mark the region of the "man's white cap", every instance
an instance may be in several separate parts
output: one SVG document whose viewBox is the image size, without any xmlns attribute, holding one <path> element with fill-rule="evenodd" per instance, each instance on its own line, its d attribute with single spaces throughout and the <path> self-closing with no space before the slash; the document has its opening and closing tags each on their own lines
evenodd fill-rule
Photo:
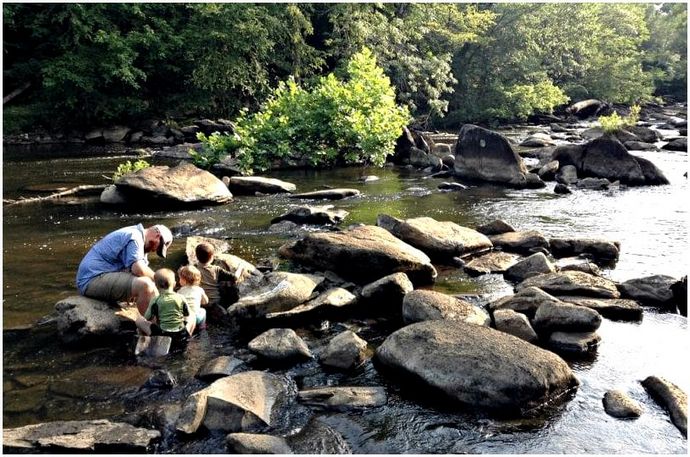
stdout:
<svg viewBox="0 0 690 457">
<path fill-rule="evenodd" d="M 170 230 L 166 226 L 161 224 L 157 224 L 152 227 L 160 234 L 161 238 L 161 242 L 158 247 L 157 252 L 158 256 L 165 258 L 167 254 L 167 250 L 173 240 L 173 236 Z"/>
</svg>

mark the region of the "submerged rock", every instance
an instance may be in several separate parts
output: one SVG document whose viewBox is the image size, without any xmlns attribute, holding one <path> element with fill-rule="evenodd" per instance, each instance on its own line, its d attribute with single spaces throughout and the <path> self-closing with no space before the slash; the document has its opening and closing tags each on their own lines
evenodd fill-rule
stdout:
<svg viewBox="0 0 690 457">
<path fill-rule="evenodd" d="M 248 347 L 251 351 L 264 358 L 276 361 L 281 361 L 312 358 L 312 354 L 305 342 L 292 329 L 280 328 L 270 329 L 253 339 L 248 343 Z"/>
<path fill-rule="evenodd" d="M 293 452 L 297 454 L 311 455 L 320 454 L 351 454 L 350 448 L 342 435 L 316 418 L 312 418 L 297 434 L 289 436 L 286 439 Z"/>
<path fill-rule="evenodd" d="M 296 190 L 296 185 L 288 182 L 272 178 L 253 176 L 248 177 L 244 176 L 234 176 L 227 179 L 227 185 L 230 191 L 239 195 L 253 195 L 257 192 L 264 194 L 290 193 Z"/>
<path fill-rule="evenodd" d="M 556 295 L 579 295 L 598 298 L 619 298 L 620 294 L 612 281 L 585 273 L 577 271 L 566 271 L 566 272 L 543 274 L 529 278 L 516 286 L 516 290 L 520 291 L 528 287 L 536 287 L 548 293 Z"/>
<path fill-rule="evenodd" d="M 360 195 L 360 191 L 356 189 L 339 188 L 337 189 L 331 189 L 316 191 L 290 195 L 289 198 L 308 199 L 319 199 L 336 200 Z"/>
<path fill-rule="evenodd" d="M 332 225 L 336 225 L 343 221 L 349 213 L 344 210 L 334 210 L 332 205 L 326 205 L 322 206 L 303 206 L 290 209 L 289 211 L 271 220 L 271 224 L 275 224 L 287 220 L 299 224 Z"/>
<path fill-rule="evenodd" d="M 323 409 L 339 411 L 346 411 L 351 409 L 355 409 L 381 406 L 387 404 L 387 396 L 384 387 L 346 387 L 342 386 L 336 387 L 327 386 L 307 389 L 298 392 L 298 400 L 302 403 L 306 405 Z"/>
<path fill-rule="evenodd" d="M 266 434 L 242 433 L 229 433 L 226 438 L 226 445 L 231 452 L 238 454 L 291 454 L 293 453 L 285 438 Z"/>
<path fill-rule="evenodd" d="M 461 299 L 438 292 L 427 290 L 413 290 L 404 297 L 402 305 L 402 309 L 403 319 L 405 323 L 411 323 L 429 320 L 444 319 L 461 321 L 474 324 L 488 326 L 490 323 L 490 318 L 485 311 Z"/>
<path fill-rule="evenodd" d="M 687 437 L 687 412 L 688 408 L 687 399 L 687 394 L 680 388 L 676 385 L 663 378 L 653 376 L 649 376 L 641 382 L 645 389 L 662 407 L 668 411 L 672 421 L 685 437 Z"/>
<path fill-rule="evenodd" d="M 614 417 L 621 418 L 638 418 L 642 413 L 642 409 L 638 402 L 635 401 L 622 391 L 618 390 L 608 390 L 603 397 L 603 403 L 606 413 Z"/>
<path fill-rule="evenodd" d="M 348 330 L 337 335 L 332 339 L 321 353 L 320 358 L 321 363 L 326 366 L 342 370 L 349 370 L 358 367 L 365 361 L 366 357 L 367 342 L 360 338 L 353 332 Z"/>
<path fill-rule="evenodd" d="M 453 321 L 435 320 L 412 324 L 391 334 L 377 350 L 377 357 L 385 365 L 418 381 L 424 386 L 441 392 L 451 399 L 468 405 L 502 411 L 500 413 L 523 413 L 563 395 L 579 383 L 568 366 L 560 357 L 517 338 L 490 328 Z"/>
</svg>

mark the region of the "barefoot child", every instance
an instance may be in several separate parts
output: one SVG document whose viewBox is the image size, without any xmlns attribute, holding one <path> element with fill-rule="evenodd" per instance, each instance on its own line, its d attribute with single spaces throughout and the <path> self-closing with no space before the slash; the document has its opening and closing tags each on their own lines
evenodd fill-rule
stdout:
<svg viewBox="0 0 690 457">
<path fill-rule="evenodd" d="M 180 287 L 177 292 L 184 297 L 189 308 L 190 314 L 187 325 L 188 332 L 191 336 L 195 329 L 203 330 L 206 325 L 206 311 L 202 306 L 207 305 L 209 300 L 203 288 L 200 287 L 201 279 L 201 272 L 194 266 L 189 265 L 179 268 L 178 273 Z"/>
</svg>

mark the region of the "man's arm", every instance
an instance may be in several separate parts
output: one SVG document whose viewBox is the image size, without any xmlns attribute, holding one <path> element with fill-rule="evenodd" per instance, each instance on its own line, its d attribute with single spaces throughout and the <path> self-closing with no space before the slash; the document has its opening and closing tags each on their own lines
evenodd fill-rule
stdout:
<svg viewBox="0 0 690 457">
<path fill-rule="evenodd" d="M 133 263 L 130 269 L 132 273 L 136 276 L 142 277 L 146 276 L 152 279 L 154 278 L 154 271 L 150 268 L 148 266 L 145 262 L 140 260 Z"/>
</svg>

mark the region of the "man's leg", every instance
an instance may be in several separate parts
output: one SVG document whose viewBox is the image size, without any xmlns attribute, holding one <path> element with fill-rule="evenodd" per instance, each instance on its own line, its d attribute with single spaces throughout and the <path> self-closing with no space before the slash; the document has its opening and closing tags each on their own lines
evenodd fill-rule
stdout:
<svg viewBox="0 0 690 457">
<path fill-rule="evenodd" d="M 142 315 L 145 314 L 147 308 L 151 300 L 158 295 L 158 291 L 153 281 L 147 277 L 135 277 L 132 282 L 131 293 L 135 300 L 139 311 Z"/>
</svg>

